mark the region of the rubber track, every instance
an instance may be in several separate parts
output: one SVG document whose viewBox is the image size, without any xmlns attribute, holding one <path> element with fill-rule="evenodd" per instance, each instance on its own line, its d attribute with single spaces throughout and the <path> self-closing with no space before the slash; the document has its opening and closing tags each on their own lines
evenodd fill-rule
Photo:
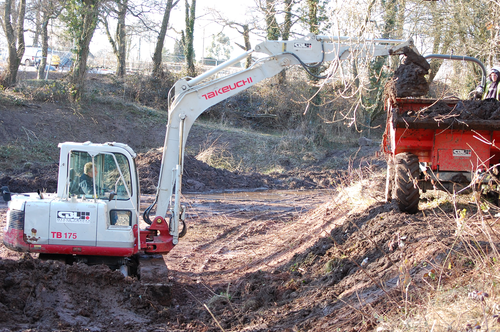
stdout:
<svg viewBox="0 0 500 332">
<path fill-rule="evenodd" d="M 419 189 L 417 185 L 416 179 L 418 179 L 419 173 L 419 166 L 418 157 L 410 153 L 401 153 L 395 156 L 395 179 L 394 183 L 395 189 L 394 197 L 401 211 L 413 214 L 418 212 L 419 194 Z"/>
</svg>

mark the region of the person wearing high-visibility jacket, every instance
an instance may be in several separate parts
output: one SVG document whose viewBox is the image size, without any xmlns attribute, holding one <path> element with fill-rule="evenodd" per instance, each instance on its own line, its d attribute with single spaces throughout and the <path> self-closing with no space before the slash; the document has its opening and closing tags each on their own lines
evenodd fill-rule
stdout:
<svg viewBox="0 0 500 332">
<path fill-rule="evenodd" d="M 480 85 L 473 91 L 468 95 L 473 97 L 472 98 L 477 100 L 482 99 L 482 100 L 489 99 L 493 99 L 500 100 L 500 91 L 499 87 L 500 75 L 500 67 L 493 67 L 489 72 L 488 79 L 489 77 L 489 83 L 486 84 L 486 88 Z"/>
<path fill-rule="evenodd" d="M 493 67 L 490 71 L 489 75 L 488 77 L 490 81 L 486 86 L 484 90 L 483 99 L 482 97 L 483 100 L 488 99 L 495 99 L 499 100 L 500 92 L 499 86 L 500 76 L 500 68 L 496 67 Z"/>
</svg>

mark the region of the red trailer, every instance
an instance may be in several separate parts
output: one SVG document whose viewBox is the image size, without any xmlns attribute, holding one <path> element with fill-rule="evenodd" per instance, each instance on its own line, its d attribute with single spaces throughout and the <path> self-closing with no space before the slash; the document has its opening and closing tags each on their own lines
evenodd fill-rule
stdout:
<svg viewBox="0 0 500 332">
<path fill-rule="evenodd" d="M 471 184 L 488 183 L 493 189 L 498 190 L 498 179 L 500 159 L 500 102 L 493 100 L 478 101 L 453 99 L 389 98 L 386 103 L 387 119 L 385 132 L 382 145 L 388 161 L 386 188 L 386 200 L 395 199 L 402 212 L 417 213 L 420 194 L 420 190 L 437 189 L 458 192 L 465 188 L 471 188 Z M 476 62 L 483 70 L 482 84 L 484 87 L 486 72 L 481 62 L 474 58 L 454 56 L 430 55 L 425 58 L 433 57 Z"/>
</svg>

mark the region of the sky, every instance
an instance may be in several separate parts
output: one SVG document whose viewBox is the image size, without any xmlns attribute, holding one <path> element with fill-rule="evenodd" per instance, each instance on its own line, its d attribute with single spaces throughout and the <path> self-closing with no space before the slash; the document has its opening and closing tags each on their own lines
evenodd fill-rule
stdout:
<svg viewBox="0 0 500 332">
<path fill-rule="evenodd" d="M 242 23 L 246 23 L 247 15 L 251 8 L 256 6 L 254 0 L 197 0 L 196 9 L 196 16 L 194 34 L 195 57 L 198 60 L 207 55 L 205 51 L 212 39 L 213 35 L 218 33 L 223 30 L 221 26 L 213 21 L 213 16 L 209 12 L 210 7 L 220 12 L 222 16 Z M 173 27 L 167 31 L 167 36 L 165 40 L 165 48 L 173 52 L 173 48 L 175 39 L 180 39 L 180 31 L 185 29 L 185 0 L 180 0 L 176 7 L 171 11 L 169 26 Z M 129 51 L 129 59 L 133 61 L 141 60 L 143 62 L 151 61 L 155 46 L 155 41 L 157 34 L 151 33 L 151 42 L 144 38 L 136 37 L 132 39 L 131 47 Z M 95 32 L 90 45 L 90 51 L 94 58 L 103 61 L 102 66 L 109 59 L 114 59 L 111 46 L 105 33 L 104 29 L 100 26 Z M 236 56 L 244 52 L 233 42 L 243 44 L 243 39 L 241 35 L 233 29 L 226 27 L 223 31 L 225 35 L 229 37 L 232 43 L 233 49 L 231 56 Z M 33 33 L 29 32 L 25 34 L 26 43 L 32 46 L 33 38 Z M 3 35 L 3 30 L 0 34 L 0 48 L 6 47 L 6 40 Z M 252 37 L 252 45 L 254 45 L 262 40 Z M 163 13 L 157 15 L 158 26 L 160 24 Z M 112 26 L 110 28 L 113 34 L 116 28 Z M 126 20 L 133 20 L 129 16 Z M 57 45 L 54 49 L 58 50 Z"/>
<path fill-rule="evenodd" d="M 222 27 L 218 24 L 213 22 L 213 16 L 208 13 L 210 8 L 220 11 L 223 16 L 233 19 L 239 22 L 244 22 L 246 14 L 249 10 L 249 6 L 254 8 L 255 4 L 253 0 L 197 0 L 196 9 L 196 17 L 194 33 L 194 42 L 196 59 L 200 59 L 204 54 L 206 57 L 206 49 L 210 44 L 213 35 L 221 31 Z M 179 32 L 185 29 L 185 12 L 184 1 L 181 0 L 171 13 L 169 26 L 174 27 L 167 32 L 167 36 L 165 40 L 165 48 L 173 52 L 174 39 L 181 36 L 173 30 Z M 134 38 L 130 52 L 130 57 L 135 60 L 147 61 L 151 59 L 155 46 L 154 42 L 149 42 L 144 38 Z M 91 54 L 99 54 L 105 52 L 110 52 L 111 48 L 103 31 L 96 31 L 90 47 Z M 226 27 L 223 32 L 231 39 L 233 48 L 232 56 L 240 55 L 243 51 L 232 42 L 235 41 L 240 44 L 243 44 L 243 40 L 240 34 L 232 29 Z M 254 39 L 254 45 L 258 40 Z M 162 17 L 158 17 L 159 22 Z"/>
</svg>

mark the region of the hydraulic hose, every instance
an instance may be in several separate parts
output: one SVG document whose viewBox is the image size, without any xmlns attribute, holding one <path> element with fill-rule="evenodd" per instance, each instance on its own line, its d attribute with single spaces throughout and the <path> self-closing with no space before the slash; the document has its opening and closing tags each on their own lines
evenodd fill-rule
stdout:
<svg viewBox="0 0 500 332">
<path fill-rule="evenodd" d="M 316 64 L 312 65 L 308 65 L 301 60 L 296 54 L 288 52 L 284 52 L 283 54 L 288 54 L 294 56 L 308 74 L 318 79 L 325 79 L 328 77 L 327 75 L 323 76 L 319 76 L 312 73 L 309 69 L 310 68 L 317 68 L 321 66 L 323 64 L 325 56 L 324 46 L 324 42 L 323 41 L 321 42 L 322 48 L 322 58 L 320 62 Z"/>
</svg>

